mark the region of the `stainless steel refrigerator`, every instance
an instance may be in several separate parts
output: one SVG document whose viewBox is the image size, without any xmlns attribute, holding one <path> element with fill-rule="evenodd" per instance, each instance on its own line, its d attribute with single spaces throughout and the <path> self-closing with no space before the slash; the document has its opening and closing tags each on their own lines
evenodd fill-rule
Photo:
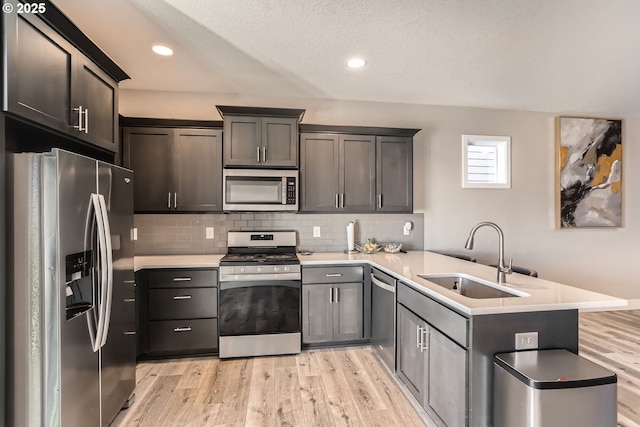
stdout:
<svg viewBox="0 0 640 427">
<path fill-rule="evenodd" d="M 133 175 L 131 171 L 55 148 L 49 153 L 26 153 L 9 155 L 7 159 L 7 312 L 7 425 L 30 427 L 82 427 L 107 426 L 132 397 L 135 385 L 135 301 L 133 263 Z"/>
</svg>

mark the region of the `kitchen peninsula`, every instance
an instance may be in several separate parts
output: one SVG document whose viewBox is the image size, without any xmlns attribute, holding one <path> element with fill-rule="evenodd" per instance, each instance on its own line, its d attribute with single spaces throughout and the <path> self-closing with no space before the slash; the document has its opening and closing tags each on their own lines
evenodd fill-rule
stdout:
<svg viewBox="0 0 640 427">
<path fill-rule="evenodd" d="M 326 264 L 370 264 L 400 278 L 404 283 L 466 315 L 496 314 L 579 309 L 606 309 L 627 306 L 626 300 L 537 278 L 516 274 L 508 275 L 506 286 L 527 293 L 528 297 L 489 299 L 475 299 L 467 298 L 455 292 L 448 291 L 418 276 L 420 274 L 465 273 L 490 281 L 495 281 L 495 268 L 481 264 L 469 262 L 426 251 L 410 251 L 406 253 L 391 254 L 379 253 L 373 255 L 334 253 L 316 253 L 300 257 L 301 265 L 306 266 Z M 169 255 L 165 256 L 135 256 L 135 270 L 163 268 L 184 268 L 217 267 L 222 255 Z"/>
<path fill-rule="evenodd" d="M 440 417 L 445 425 L 490 425 L 492 420 L 493 390 L 493 355 L 500 352 L 515 351 L 515 333 L 537 332 L 539 349 L 562 348 L 578 353 L 578 309 L 603 309 L 626 306 L 625 300 L 528 276 L 513 274 L 507 276 L 506 287 L 529 296 L 480 299 L 468 298 L 424 279 L 418 275 L 461 273 L 491 282 L 495 281 L 495 268 L 429 252 L 411 251 L 406 253 L 391 254 L 379 253 L 371 255 L 335 253 L 319 253 L 300 257 L 304 279 L 305 270 L 328 265 L 335 266 L 355 264 L 374 267 L 396 278 L 399 282 L 396 289 L 397 309 L 396 319 L 387 319 L 395 323 L 397 346 L 396 373 L 404 385 L 431 416 Z M 135 269 L 182 268 L 217 268 L 220 255 L 200 255 L 195 256 L 143 256 L 135 258 Z M 428 398 L 429 387 L 437 387 L 444 375 L 450 393 L 439 401 Z M 414 329 L 404 330 L 415 325 L 418 332 L 431 331 L 426 335 L 417 337 Z M 438 370 L 428 370 L 429 363 L 438 364 Z M 365 286 L 370 286 L 369 275 L 365 273 Z M 435 350 L 438 343 L 442 344 L 442 351 Z M 378 313 L 371 310 L 371 317 L 375 318 Z M 415 366 L 416 360 L 426 366 Z M 436 323 L 446 317 L 446 323 Z M 430 348 L 430 356 L 423 353 Z M 371 304 L 365 297 L 364 304 Z"/>
</svg>

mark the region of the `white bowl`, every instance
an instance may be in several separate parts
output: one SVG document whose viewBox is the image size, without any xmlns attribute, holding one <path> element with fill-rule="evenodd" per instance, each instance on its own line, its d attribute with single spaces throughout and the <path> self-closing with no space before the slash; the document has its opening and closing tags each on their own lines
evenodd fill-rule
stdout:
<svg viewBox="0 0 640 427">
<path fill-rule="evenodd" d="M 402 246 L 402 243 L 389 243 L 385 245 L 384 246 L 384 251 L 388 253 L 397 253 L 401 250 Z"/>
</svg>

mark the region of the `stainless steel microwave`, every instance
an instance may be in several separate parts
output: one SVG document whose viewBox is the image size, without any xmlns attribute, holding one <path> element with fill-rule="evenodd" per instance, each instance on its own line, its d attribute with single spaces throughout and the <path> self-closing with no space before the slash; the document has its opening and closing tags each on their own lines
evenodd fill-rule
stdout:
<svg viewBox="0 0 640 427">
<path fill-rule="evenodd" d="M 281 211 L 294 212 L 298 211 L 298 184 L 299 174 L 297 170 L 233 169 L 223 169 L 223 211 Z"/>
</svg>

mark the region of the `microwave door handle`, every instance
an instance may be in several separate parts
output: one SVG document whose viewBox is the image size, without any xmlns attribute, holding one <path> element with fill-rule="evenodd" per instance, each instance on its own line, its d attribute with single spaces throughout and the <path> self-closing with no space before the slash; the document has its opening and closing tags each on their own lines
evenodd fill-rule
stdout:
<svg viewBox="0 0 640 427">
<path fill-rule="evenodd" d="M 286 177 L 282 177 L 282 183 L 281 200 L 281 204 L 286 205 L 287 203 L 287 179 Z"/>
</svg>

